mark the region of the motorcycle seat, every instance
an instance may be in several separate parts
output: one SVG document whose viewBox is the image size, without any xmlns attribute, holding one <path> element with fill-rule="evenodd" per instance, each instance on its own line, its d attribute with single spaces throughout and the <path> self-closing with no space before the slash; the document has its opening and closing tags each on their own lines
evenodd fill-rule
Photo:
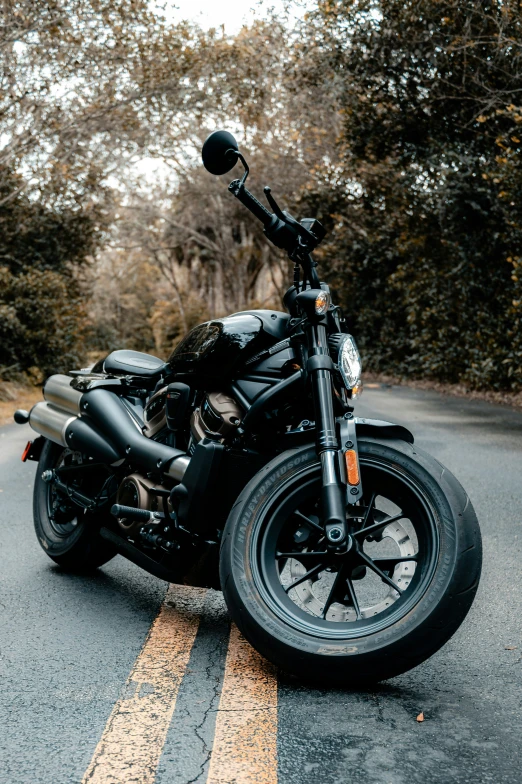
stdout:
<svg viewBox="0 0 522 784">
<path fill-rule="evenodd" d="M 155 356 L 144 353 L 131 350 L 117 350 L 112 352 L 101 362 L 94 367 L 93 371 L 98 372 L 98 369 L 105 373 L 124 374 L 139 376 L 145 378 L 153 378 L 160 375 L 163 370 L 167 367 L 167 363 Z"/>
</svg>

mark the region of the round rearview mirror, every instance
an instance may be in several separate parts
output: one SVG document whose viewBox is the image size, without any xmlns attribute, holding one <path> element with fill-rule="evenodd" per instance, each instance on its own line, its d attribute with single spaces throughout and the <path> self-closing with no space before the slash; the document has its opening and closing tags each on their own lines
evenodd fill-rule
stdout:
<svg viewBox="0 0 522 784">
<path fill-rule="evenodd" d="M 232 169 L 238 160 L 238 145 L 231 133 L 222 130 L 213 132 L 205 141 L 202 148 L 202 159 L 206 170 L 215 175 L 221 175 L 226 173 Z"/>
</svg>

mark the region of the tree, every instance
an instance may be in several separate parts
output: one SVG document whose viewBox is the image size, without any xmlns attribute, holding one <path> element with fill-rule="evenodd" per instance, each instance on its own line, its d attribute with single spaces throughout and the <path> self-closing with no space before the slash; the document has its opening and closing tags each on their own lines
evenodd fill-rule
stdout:
<svg viewBox="0 0 522 784">
<path fill-rule="evenodd" d="M 296 59 L 298 76 L 310 89 L 329 94 L 343 118 L 339 161 L 304 198 L 312 207 L 322 211 L 331 233 L 322 257 L 337 274 L 338 287 L 370 369 L 496 388 L 519 388 L 522 384 L 520 260 L 522 256 L 521 160 L 522 16 L 518 2 L 462 0 L 361 0 L 323 1 L 311 16 Z"/>
<path fill-rule="evenodd" d="M 217 31 L 204 32 L 187 24 L 171 24 L 145 0 L 119 0 L 115 2 L 60 0 L 40 5 L 20 0 L 4 3 L 0 47 L 5 64 L 0 102 L 0 127 L 6 143 L 0 155 L 0 164 L 11 171 L 0 197 L 10 231 L 4 235 L 3 259 L 14 274 L 24 274 L 33 266 L 70 272 L 98 249 L 107 226 L 114 221 L 110 244 L 89 273 L 81 275 L 85 295 L 92 299 L 87 346 L 100 351 L 102 341 L 144 348 L 166 348 L 165 341 L 185 332 L 196 312 L 213 315 L 269 301 L 278 279 L 279 256 L 270 252 L 254 219 L 244 212 L 195 162 L 205 136 L 217 123 L 226 125 L 232 117 L 253 150 L 269 150 L 278 179 L 303 184 L 308 170 L 297 157 L 288 155 L 293 140 L 283 132 L 285 113 L 278 82 L 284 65 L 285 30 L 276 20 L 255 25 L 232 39 Z M 133 172 L 133 164 L 143 156 L 161 160 L 173 184 L 160 189 L 142 185 Z M 119 297 L 110 296 L 106 270 L 126 268 L 113 246 L 128 250 L 132 275 L 120 281 Z M 168 287 L 149 286 L 147 296 L 129 291 L 130 280 L 150 282 L 151 263 L 157 267 Z M 189 282 L 194 292 L 189 308 L 184 303 Z M 206 192 L 206 211 L 202 213 L 199 191 Z M 154 309 L 154 295 L 164 304 Z M 29 223 L 23 221 L 26 210 L 32 214 Z M 140 327 L 132 333 L 130 323 Z"/>
<path fill-rule="evenodd" d="M 163 106 L 165 66 L 170 63 L 170 86 L 183 84 L 183 69 L 190 67 L 190 46 L 186 47 L 189 36 L 187 25 L 169 26 L 159 12 L 152 13 L 146 1 L 54 0 L 48 3 L 34 3 L 27 0 L 5 0 L 1 6 L 0 45 L 2 68 L 0 79 L 0 128 L 3 140 L 0 155 L 0 263 L 3 284 L 0 294 L 0 370 L 4 379 L 36 367 L 47 373 L 79 364 L 85 349 L 85 288 L 79 282 L 88 278 L 79 271 L 100 246 L 114 214 L 116 192 L 109 180 L 119 174 L 125 180 L 125 167 L 148 148 L 153 149 L 157 103 Z M 169 102 L 179 108 L 186 96 L 182 87 Z"/>
<path fill-rule="evenodd" d="M 100 217 L 95 208 L 81 210 L 63 206 L 53 209 L 28 198 L 20 184 L 23 179 L 4 167 L 0 167 L 0 195 L 7 193 L 13 194 L 12 198 L 5 198 L 0 205 L 0 374 L 3 379 L 15 378 L 31 370 L 33 379 L 43 373 L 67 369 L 81 361 L 81 345 L 85 314 L 76 271 L 97 248 L 103 237 Z"/>
<path fill-rule="evenodd" d="M 0 265 L 8 267 L 14 274 L 27 267 L 36 267 L 40 269 L 50 269 L 63 273 L 72 265 L 81 264 L 87 256 L 92 255 L 103 240 L 106 221 L 103 211 L 95 204 L 71 207 L 52 208 L 37 200 L 29 199 L 25 193 L 25 180 L 8 168 L 0 166 Z"/>
<path fill-rule="evenodd" d="M 22 373 L 28 373 L 32 381 L 40 381 L 52 372 L 64 372 L 73 367 L 77 367 L 81 360 L 81 331 L 84 321 L 81 301 L 75 282 L 52 270 L 28 269 L 15 276 L 5 267 L 0 267 L 0 369 L 2 379 L 19 378 Z"/>
<path fill-rule="evenodd" d="M 90 346 L 99 352 L 104 341 L 168 353 L 170 344 L 197 319 L 268 302 L 286 278 L 286 260 L 266 244 L 259 224 L 201 166 L 198 153 L 206 135 L 220 125 L 235 132 L 253 167 L 250 182 L 256 194 L 268 183 L 284 206 L 299 215 L 319 215 L 330 232 L 318 255 L 326 275 L 333 276 L 370 370 L 512 389 L 522 386 L 520 311 L 522 307 L 521 172 L 522 23 L 520 6 L 511 0 L 319 0 L 310 14 L 292 27 L 287 19 L 267 18 L 233 36 L 168 22 L 148 0 L 57 0 L 44 4 L 5 2 L 0 47 L 5 63 L 0 100 L 0 128 L 6 143 L 0 156 L 5 175 L 0 198 L 0 221 L 4 231 L 0 262 L 16 277 L 34 270 L 57 272 L 81 283 L 88 302 Z M 132 166 L 142 157 L 162 160 L 163 181 L 141 183 Z M 116 292 L 109 276 L 122 274 Z M 88 271 L 84 261 L 96 256 Z"/>
<path fill-rule="evenodd" d="M 152 12 L 146 0 L 56 0 L 37 4 L 29 0 L 3 0 L 0 33 L 0 51 L 3 66 L 0 87 L 0 121 L 4 142 L 0 163 L 15 170 L 22 169 L 25 176 L 21 186 L 43 202 L 50 200 L 55 204 L 85 203 L 88 198 L 100 198 L 108 178 L 153 142 L 158 99 L 166 92 L 164 79 L 167 62 L 170 69 L 171 86 L 177 80 L 177 109 L 184 100 L 183 71 L 190 65 L 190 45 L 184 50 L 190 36 L 185 25 L 169 26 L 158 11 Z"/>
</svg>

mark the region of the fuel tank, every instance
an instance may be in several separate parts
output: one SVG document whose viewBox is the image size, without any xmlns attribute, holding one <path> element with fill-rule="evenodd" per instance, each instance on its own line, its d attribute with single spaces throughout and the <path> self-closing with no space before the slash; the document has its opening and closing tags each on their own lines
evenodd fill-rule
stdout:
<svg viewBox="0 0 522 784">
<path fill-rule="evenodd" d="M 190 374 L 210 379 L 221 380 L 232 375 L 235 369 L 248 358 L 284 339 L 290 316 L 283 312 L 265 310 L 240 312 L 227 317 L 206 322 L 192 329 L 184 339 L 175 348 L 168 361 L 169 370 L 172 375 Z"/>
</svg>

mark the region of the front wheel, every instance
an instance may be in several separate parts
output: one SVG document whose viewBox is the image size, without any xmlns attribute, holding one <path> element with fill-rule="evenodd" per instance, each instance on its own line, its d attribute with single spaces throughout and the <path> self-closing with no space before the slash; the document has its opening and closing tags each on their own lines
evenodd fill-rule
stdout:
<svg viewBox="0 0 522 784">
<path fill-rule="evenodd" d="M 221 582 L 228 608 L 236 624 L 253 646 L 275 664 L 301 677 L 325 683 L 350 685 L 386 679 L 411 669 L 437 651 L 459 627 L 473 602 L 481 571 L 481 535 L 474 510 L 464 490 L 452 474 L 427 453 L 402 441 L 379 442 L 367 437 L 358 442 L 364 498 L 346 512 L 352 547 L 343 554 L 333 554 L 327 547 L 322 525 L 320 464 L 313 446 L 292 450 L 276 458 L 254 477 L 234 505 L 224 532 L 220 564 Z"/>
</svg>

